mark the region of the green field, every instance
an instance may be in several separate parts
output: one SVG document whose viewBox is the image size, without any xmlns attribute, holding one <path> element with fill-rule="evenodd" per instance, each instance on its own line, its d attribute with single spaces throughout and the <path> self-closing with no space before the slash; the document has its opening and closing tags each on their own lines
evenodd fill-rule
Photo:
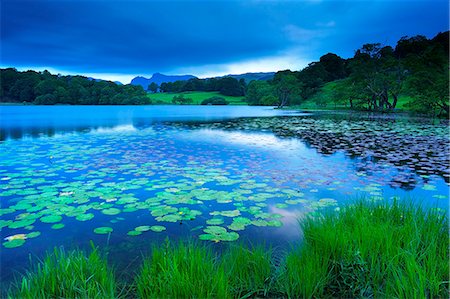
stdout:
<svg viewBox="0 0 450 299">
<path fill-rule="evenodd" d="M 192 105 L 199 105 L 204 100 L 212 97 L 217 96 L 221 97 L 228 101 L 230 105 L 248 105 L 245 101 L 243 96 L 236 97 L 223 95 L 218 92 L 203 92 L 193 92 L 171 93 L 161 93 L 149 94 L 148 96 L 152 101 L 153 104 L 172 104 L 172 100 L 174 96 L 180 95 L 184 95 L 185 98 L 190 98 L 193 100 Z"/>
</svg>

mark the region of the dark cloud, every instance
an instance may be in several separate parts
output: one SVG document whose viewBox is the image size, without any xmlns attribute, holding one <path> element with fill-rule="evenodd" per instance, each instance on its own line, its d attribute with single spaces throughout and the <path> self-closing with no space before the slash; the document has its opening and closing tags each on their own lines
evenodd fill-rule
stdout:
<svg viewBox="0 0 450 299">
<path fill-rule="evenodd" d="M 292 1 L 286 2 L 264 1 L 83 1 L 2 0 L 1 13 L 1 62 L 3 66 L 33 67 L 47 67 L 81 73 L 133 73 L 170 72 L 175 69 L 205 65 L 223 64 L 279 55 L 293 49 L 305 59 L 316 59 L 326 52 L 335 52 L 343 56 L 351 56 L 354 49 L 367 42 L 393 43 L 403 35 L 425 34 L 430 37 L 448 28 L 448 3 L 443 1 Z"/>
</svg>

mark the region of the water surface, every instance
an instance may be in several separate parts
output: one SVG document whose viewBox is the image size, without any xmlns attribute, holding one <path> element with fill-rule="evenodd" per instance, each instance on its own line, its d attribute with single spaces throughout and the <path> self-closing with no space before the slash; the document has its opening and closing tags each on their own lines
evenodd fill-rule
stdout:
<svg viewBox="0 0 450 299">
<path fill-rule="evenodd" d="M 20 106 L 3 106 L 0 111 L 2 141 L 0 154 L 1 242 L 2 281 L 10 281 L 13 271 L 28 266 L 28 254 L 39 256 L 54 246 L 88 248 L 91 241 L 109 251 L 109 257 L 121 269 L 129 268 L 155 242 L 162 242 L 165 238 L 176 239 L 191 238 L 217 246 L 238 240 L 246 242 L 264 242 L 283 247 L 302 239 L 297 220 L 306 215 L 314 215 L 326 209 L 338 209 L 360 197 L 375 200 L 392 200 L 396 198 L 414 198 L 416 203 L 448 211 L 448 125 L 430 122 L 430 120 L 367 115 L 301 113 L 277 110 L 265 107 L 144 106 L 136 107 Z"/>
</svg>

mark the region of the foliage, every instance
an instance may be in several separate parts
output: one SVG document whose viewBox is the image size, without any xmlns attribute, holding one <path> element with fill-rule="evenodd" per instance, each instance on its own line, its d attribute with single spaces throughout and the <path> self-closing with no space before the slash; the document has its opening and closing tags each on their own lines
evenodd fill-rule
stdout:
<svg viewBox="0 0 450 299">
<path fill-rule="evenodd" d="M 148 90 L 149 91 L 153 93 L 156 93 L 157 92 L 159 87 L 157 83 L 153 82 L 150 85 L 149 83 Z"/>
<path fill-rule="evenodd" d="M 76 250 L 67 252 L 62 249 L 55 248 L 53 253 L 48 253 L 42 262 L 38 263 L 33 270 L 26 272 L 22 279 L 14 286 L 11 296 L 15 298 L 28 298 L 32 299 L 41 298 L 116 298 L 116 285 L 113 271 L 107 265 L 106 259 L 102 258 L 95 247 L 90 254 L 86 256 L 83 252 Z"/>
<path fill-rule="evenodd" d="M 161 84 L 160 88 L 162 92 L 166 92 L 177 93 L 189 91 L 219 91 L 221 95 L 232 96 L 243 96 L 246 88 L 246 84 L 244 79 L 238 80 L 234 78 L 230 77 L 223 77 L 219 78 L 214 78 L 202 79 L 194 78 L 184 81 L 166 82 Z"/>
<path fill-rule="evenodd" d="M 188 104 L 193 102 L 192 98 L 187 98 L 182 94 L 180 95 L 175 95 L 172 100 L 172 103 L 175 104 Z"/>
<path fill-rule="evenodd" d="M 151 258 L 145 259 L 142 267 L 136 279 L 136 283 L 137 293 L 140 298 L 227 298 L 231 297 L 227 276 L 223 267 L 217 263 L 215 258 L 210 249 L 201 245 L 190 243 L 186 244 L 180 243 L 175 247 L 167 241 L 163 246 L 157 247 L 153 247 L 152 251 Z"/>
<path fill-rule="evenodd" d="M 65 104 L 90 105 L 127 105 L 150 104 L 150 100 L 146 97 L 146 93 L 140 86 L 126 85 L 119 85 L 113 82 L 105 81 L 98 81 L 80 76 L 71 76 L 51 75 L 48 71 L 40 72 L 31 71 L 19 72 L 15 69 L 11 68 L 0 69 L 1 84 L 0 97 L 0 102 L 29 103 L 42 105 Z"/>
<path fill-rule="evenodd" d="M 286 293 L 291 297 L 321 297 L 325 295 L 335 297 L 395 297 L 399 298 L 428 297 L 445 297 L 448 292 L 448 257 L 448 216 L 433 209 L 426 211 L 415 205 L 395 202 L 372 203 L 361 201 L 342 209 L 339 213 L 330 213 L 318 218 L 307 218 L 302 223 L 305 240 L 305 245 L 288 254 L 282 280 Z"/>
<path fill-rule="evenodd" d="M 319 108 L 334 106 L 347 106 L 351 109 L 375 111 L 391 111 L 397 108 L 401 98 L 411 97 L 409 104 L 401 106 L 413 111 L 447 117 L 449 116 L 449 60 L 448 55 L 449 31 L 439 34 L 430 40 L 423 36 L 405 37 L 399 40 L 395 48 L 388 46 L 383 46 L 379 43 L 366 44 L 357 50 L 354 57 L 346 60 L 332 53 L 322 56 L 319 61 L 311 63 L 304 69 L 296 72 L 286 71 L 278 71 L 272 80 L 267 82 L 253 81 L 247 86 L 246 101 L 251 105 L 273 105 L 273 97 L 277 98 L 277 104 L 280 108 L 285 105 L 299 105 L 312 100 Z M 327 90 L 329 81 L 334 83 L 332 93 Z"/>
<path fill-rule="evenodd" d="M 202 101 L 201 104 L 202 105 L 227 105 L 229 104 L 228 101 L 225 100 L 225 98 L 217 96 L 215 96 L 210 98 L 209 98 Z"/>
<path fill-rule="evenodd" d="M 250 82 L 247 88 L 247 90 L 245 100 L 249 105 L 265 105 L 262 100 L 265 97 L 270 96 L 275 99 L 274 101 L 268 104 L 269 105 L 276 105 L 276 104 L 278 100 L 275 96 L 275 92 L 273 86 L 273 85 L 266 81 L 257 81 L 255 80 Z"/>
</svg>

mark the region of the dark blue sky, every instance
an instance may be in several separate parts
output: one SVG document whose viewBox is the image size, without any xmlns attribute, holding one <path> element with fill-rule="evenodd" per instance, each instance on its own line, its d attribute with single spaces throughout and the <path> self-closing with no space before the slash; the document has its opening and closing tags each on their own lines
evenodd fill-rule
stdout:
<svg viewBox="0 0 450 299">
<path fill-rule="evenodd" d="M 406 1 L 328 1 L 324 0 L 294 1 L 112 1 L 105 0 L 87 1 L 1 0 L 1 66 L 22 69 L 49 69 L 54 72 L 91 75 L 100 78 L 120 80 L 126 83 L 135 75 L 147 75 L 157 72 L 172 74 L 190 73 L 199 76 L 206 76 L 255 71 L 274 71 L 288 68 L 297 71 L 329 51 L 346 58 L 351 57 L 356 49 L 365 43 L 378 42 L 394 46 L 399 37 L 421 34 L 431 38 L 441 31 L 448 31 L 448 2 L 438 0 Z"/>
</svg>

